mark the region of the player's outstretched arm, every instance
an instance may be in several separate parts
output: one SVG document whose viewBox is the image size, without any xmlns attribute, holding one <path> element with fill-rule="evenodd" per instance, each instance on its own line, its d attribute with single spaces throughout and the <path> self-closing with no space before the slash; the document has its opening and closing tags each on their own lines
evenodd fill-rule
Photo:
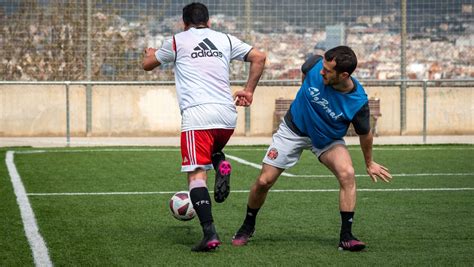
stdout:
<svg viewBox="0 0 474 267">
<path fill-rule="evenodd" d="M 388 168 L 375 162 L 372 157 L 372 152 L 373 136 L 371 132 L 367 134 L 363 135 L 359 135 L 359 139 L 364 157 L 366 165 L 366 171 L 373 181 L 373 182 L 377 182 L 378 178 L 386 182 L 391 182 L 389 181 L 393 178 L 389 172 Z"/>
<path fill-rule="evenodd" d="M 237 106 L 248 106 L 252 103 L 253 99 L 253 94 L 264 69 L 266 58 L 266 54 L 254 48 L 247 54 L 247 61 L 250 62 L 250 67 L 249 76 L 244 90 L 238 91 L 234 94 L 235 102 Z"/>
<path fill-rule="evenodd" d="M 155 55 L 155 52 L 158 50 L 155 48 L 145 48 L 144 52 L 143 63 L 142 61 L 142 66 L 145 71 L 150 71 L 157 67 L 161 65 L 161 64 L 157 59 Z"/>
</svg>

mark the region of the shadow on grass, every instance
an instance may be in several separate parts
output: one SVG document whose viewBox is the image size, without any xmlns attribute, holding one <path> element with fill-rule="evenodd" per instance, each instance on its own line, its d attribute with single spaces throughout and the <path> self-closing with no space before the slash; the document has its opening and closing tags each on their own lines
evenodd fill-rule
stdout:
<svg viewBox="0 0 474 267">
<path fill-rule="evenodd" d="M 189 246 L 193 245 L 199 241 L 200 241 L 202 237 L 201 228 L 200 226 L 194 223 L 190 222 L 177 222 L 184 225 L 172 225 L 167 227 L 163 229 L 161 236 L 166 238 L 170 244 L 176 244 Z"/>
<path fill-rule="evenodd" d="M 276 233 L 271 235 L 265 234 L 259 235 L 257 231 L 254 236 L 250 239 L 250 243 L 261 245 L 267 244 L 271 245 L 278 244 L 288 244 L 295 243 L 299 244 L 299 246 L 303 243 L 307 244 L 309 243 L 319 247 L 323 247 L 336 248 L 339 241 L 338 237 L 330 238 L 325 236 L 317 235 L 319 236 L 311 235 L 307 235 L 299 233 L 295 234 L 287 234 L 283 235 Z"/>
</svg>

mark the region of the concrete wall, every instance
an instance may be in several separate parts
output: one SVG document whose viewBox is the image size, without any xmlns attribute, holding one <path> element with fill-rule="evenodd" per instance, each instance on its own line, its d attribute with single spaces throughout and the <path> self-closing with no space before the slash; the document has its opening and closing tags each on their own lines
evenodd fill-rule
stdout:
<svg viewBox="0 0 474 267">
<path fill-rule="evenodd" d="M 165 136 L 178 134 L 180 129 L 180 116 L 174 86 L 103 86 L 95 85 L 92 91 L 92 136 Z M 0 136 L 66 136 L 66 91 L 63 85 L 48 86 L 44 85 L 0 85 Z M 428 135 L 444 134 L 474 134 L 473 113 L 474 109 L 473 88 L 428 88 L 428 108 L 427 119 Z M 271 136 L 274 124 L 275 100 L 279 98 L 293 99 L 299 87 L 292 86 L 263 86 L 257 88 L 251 108 L 250 136 Z M 368 96 L 380 99 L 382 116 L 378 121 L 378 135 L 398 135 L 400 131 L 400 96 L 398 87 L 366 87 Z M 70 126 L 71 136 L 86 136 L 86 93 L 85 86 L 70 86 Z M 423 93 L 422 88 L 409 87 L 407 91 L 407 128 L 404 134 L 422 134 L 423 124 Z M 238 107 L 239 117 L 235 135 L 245 135 L 245 108 Z M 234 91 L 241 87 L 234 87 Z"/>
</svg>

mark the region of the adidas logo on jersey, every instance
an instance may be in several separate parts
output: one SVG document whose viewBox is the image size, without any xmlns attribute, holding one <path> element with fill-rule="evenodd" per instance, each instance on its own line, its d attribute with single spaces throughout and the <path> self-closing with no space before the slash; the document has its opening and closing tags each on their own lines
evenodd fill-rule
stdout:
<svg viewBox="0 0 474 267">
<path fill-rule="evenodd" d="M 194 51 L 198 51 L 196 52 L 191 53 L 191 57 L 193 58 L 204 57 L 222 57 L 223 53 L 219 51 L 215 45 L 207 38 L 205 38 L 199 45 L 194 48 Z"/>
</svg>

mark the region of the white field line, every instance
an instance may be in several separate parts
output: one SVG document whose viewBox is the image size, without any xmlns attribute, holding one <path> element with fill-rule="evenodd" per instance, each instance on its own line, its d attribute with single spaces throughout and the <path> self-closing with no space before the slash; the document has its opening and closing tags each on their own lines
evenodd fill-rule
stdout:
<svg viewBox="0 0 474 267">
<path fill-rule="evenodd" d="M 474 146 L 471 146 L 467 145 L 467 147 L 410 147 L 374 147 L 373 150 L 386 151 L 422 151 L 443 150 L 474 150 Z M 360 150 L 360 148 L 356 147 L 349 147 L 349 150 Z"/>
<path fill-rule="evenodd" d="M 125 149 L 119 148 L 102 148 L 100 149 L 66 149 L 60 150 L 62 149 L 40 150 L 21 150 L 14 152 L 17 154 L 28 154 L 49 153 L 73 153 L 96 152 L 176 152 L 181 150 L 178 148 L 123 148 Z"/>
<path fill-rule="evenodd" d="M 15 151 L 16 154 L 25 154 L 48 153 L 69 153 L 92 152 L 127 152 L 168 151 L 173 152 L 181 150 L 177 147 L 175 148 L 110 148 L 88 149 L 59 149 L 37 150 L 23 150 Z M 373 150 L 398 151 L 421 151 L 444 150 L 474 150 L 474 146 L 469 146 L 467 147 L 405 147 L 374 147 Z M 243 147 L 232 148 L 231 147 L 224 149 L 227 151 L 267 151 L 267 147 L 263 148 L 251 147 L 247 148 Z M 361 149 L 357 147 L 348 147 L 349 150 L 355 150 L 357 151 Z"/>
<path fill-rule="evenodd" d="M 471 173 L 416 173 L 410 174 L 412 173 L 406 173 L 392 174 L 393 177 L 400 177 L 423 176 L 474 176 L 474 173 L 470 172 Z M 300 178 L 331 178 L 335 176 L 331 174 L 307 174 L 309 175 L 303 174 L 293 174 L 285 171 L 280 175 L 284 176 Z M 254 163 L 238 157 L 227 154 L 226 153 L 226 157 L 245 165 L 253 167 L 260 170 L 262 169 L 262 165 Z M 356 175 L 356 177 L 370 177 L 366 173 L 361 175 Z"/>
<path fill-rule="evenodd" d="M 422 151 L 443 150 L 474 150 L 474 146 L 470 145 L 466 145 L 466 147 L 373 147 L 373 150 L 384 151 Z M 265 148 L 251 147 L 247 148 L 243 147 L 234 147 L 236 148 L 230 147 L 225 149 L 225 151 L 266 151 L 268 146 L 263 147 Z M 353 145 L 346 147 L 351 151 L 359 151 L 360 147 L 356 145 L 352 146 Z M 398 146 L 402 146 L 404 145 L 400 145 Z"/>
<path fill-rule="evenodd" d="M 393 177 L 402 177 L 423 176 L 474 176 L 474 173 L 426 173 L 410 174 L 402 173 L 400 174 L 392 174 Z M 301 178 L 331 178 L 335 176 L 330 174 L 324 175 L 302 175 L 292 174 L 285 171 L 285 172 L 282 173 L 282 176 Z M 258 169 L 262 169 L 260 164 L 253 163 L 238 157 L 227 154 L 226 153 L 226 157 L 245 165 L 253 167 Z M 367 175 L 356 175 L 356 177 L 370 177 Z"/>
<path fill-rule="evenodd" d="M 258 169 L 262 169 L 261 164 L 259 164 L 253 163 L 238 157 L 227 154 L 226 153 L 226 158 L 229 158 L 242 164 L 253 167 Z M 281 174 L 283 176 L 294 177 L 295 175 L 286 172 L 286 171 Z"/>
<path fill-rule="evenodd" d="M 145 149 L 137 148 L 128 148 L 122 149 L 107 148 L 103 149 L 83 149 L 61 150 L 32 150 L 18 151 L 14 153 L 21 154 L 51 153 L 70 153 L 93 152 L 130 152 L 166 151 L 164 152 L 173 151 L 180 151 L 180 148 L 143 148 Z M 398 174 L 392 174 L 393 177 L 417 177 L 440 176 L 469 176 L 474 175 L 474 173 L 415 173 L 413 174 L 402 173 Z M 290 173 L 286 171 L 282 173 L 282 177 L 283 176 L 299 178 L 331 178 L 335 176 L 330 174 L 314 175 L 299 175 Z M 227 154 L 225 156 L 235 161 L 245 165 L 250 166 L 257 169 L 261 169 L 261 163 L 257 164 L 235 156 Z M 356 177 L 369 177 L 365 174 L 360 175 L 356 175 Z M 238 149 L 228 149 L 231 150 L 240 150 Z M 246 150 L 252 151 L 250 148 Z"/>
<path fill-rule="evenodd" d="M 45 242 L 39 231 L 35 216 L 26 193 L 23 183 L 14 163 L 14 151 L 8 151 L 6 155 L 6 163 L 16 197 L 17 203 L 20 209 L 20 212 L 26 236 L 31 248 L 34 260 L 35 266 L 53 266 L 49 256 L 48 250 Z"/>
<path fill-rule="evenodd" d="M 406 173 L 401 173 L 397 174 L 392 174 L 392 177 L 396 178 L 397 177 L 421 177 L 440 176 L 474 176 L 474 173 L 412 173 L 414 174 Z M 327 178 L 336 177 L 333 175 L 329 174 L 327 175 L 294 175 L 291 177 L 304 178 Z M 370 177 L 366 174 L 361 174 L 363 175 L 356 175 L 356 177 Z"/>
<path fill-rule="evenodd" d="M 101 195 L 99 196 L 110 195 L 158 195 L 167 194 L 171 195 L 175 193 L 175 191 L 154 191 L 149 192 L 75 192 L 53 193 L 29 193 L 28 196 L 94 196 Z M 400 188 L 378 189 L 361 188 L 356 190 L 359 192 L 421 192 L 451 191 L 473 191 L 474 188 Z M 272 189 L 271 192 L 286 193 L 297 192 L 339 192 L 339 189 Z M 231 193 L 248 193 L 250 190 L 232 190 Z M 214 193 L 211 190 L 210 193 Z"/>
</svg>

